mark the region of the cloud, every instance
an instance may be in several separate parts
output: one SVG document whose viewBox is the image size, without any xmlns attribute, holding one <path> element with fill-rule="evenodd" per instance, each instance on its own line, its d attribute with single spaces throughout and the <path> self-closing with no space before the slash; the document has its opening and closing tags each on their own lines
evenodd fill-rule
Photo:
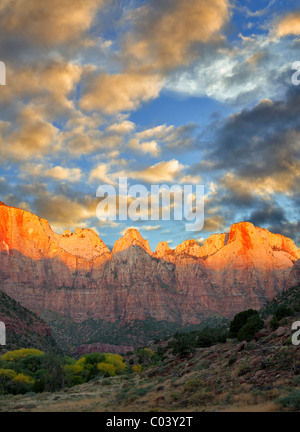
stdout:
<svg viewBox="0 0 300 432">
<path fill-rule="evenodd" d="M 277 24 L 276 28 L 276 32 L 277 36 L 282 37 L 284 37 L 290 35 L 294 35 L 299 36 L 300 34 L 300 11 L 292 13 L 291 13 L 282 18 Z"/>
<path fill-rule="evenodd" d="M 263 100 L 252 108 L 243 110 L 229 116 L 217 125 L 212 121 L 208 134 L 201 137 L 206 141 L 206 146 L 199 163 L 189 168 L 187 175 L 201 175 L 204 184 L 212 182 L 217 185 L 206 197 L 205 204 L 206 223 L 204 229 L 214 231 L 226 228 L 225 221 L 230 224 L 244 220 L 249 220 L 272 231 L 281 233 L 295 239 L 300 239 L 296 231 L 297 223 L 299 216 L 297 199 L 300 180 L 300 95 L 298 89 L 291 86 L 283 99 L 275 101 Z M 210 132 L 215 129 L 214 133 Z"/>
<path fill-rule="evenodd" d="M 22 166 L 22 170 L 26 175 L 51 178 L 55 180 L 61 181 L 78 182 L 82 176 L 82 172 L 80 168 L 68 168 L 60 166 L 48 167 L 42 164 L 37 164 L 29 163 Z"/>
<path fill-rule="evenodd" d="M 34 207 L 38 215 L 47 219 L 54 230 L 74 229 L 75 228 L 80 227 L 84 228 L 88 226 L 88 220 L 96 217 L 97 200 L 89 196 L 81 197 L 81 199 L 72 199 L 62 195 L 52 195 L 48 192 L 41 196 L 37 196 L 34 201 Z"/>
<path fill-rule="evenodd" d="M 101 74 L 91 79 L 83 96 L 80 103 L 83 110 L 90 111 L 99 110 L 106 114 L 111 115 L 121 112 L 135 110 L 139 107 L 141 103 L 157 98 L 159 94 L 163 84 L 160 76 L 156 75 L 146 75 L 135 72 L 126 72 L 122 74 Z"/>
<path fill-rule="evenodd" d="M 250 195 L 254 194 L 262 196 L 271 195 L 275 193 L 290 193 L 295 189 L 300 178 L 300 94 L 293 88 L 288 92 L 286 100 L 276 101 L 278 102 L 263 101 L 252 109 L 244 110 L 229 117 L 213 138 L 215 142 L 207 158 L 198 165 L 198 170 L 205 171 L 207 159 L 209 168 L 221 173 L 227 171 L 222 183 L 232 190 L 248 190 Z"/>
<path fill-rule="evenodd" d="M 92 181 L 100 181 L 105 184 L 114 185 L 114 182 L 109 173 L 110 168 L 110 164 L 100 164 L 93 169 L 90 174 L 89 180 Z"/>
<path fill-rule="evenodd" d="M 115 123 L 111 125 L 107 128 L 107 132 L 110 132 L 124 134 L 128 134 L 134 131 L 135 129 L 135 124 L 132 122 L 127 120 L 119 123 Z"/>
<path fill-rule="evenodd" d="M 142 226 L 138 229 L 145 231 L 156 231 L 161 229 L 161 225 L 154 225 L 156 226 L 150 225 L 146 225 Z"/>
<path fill-rule="evenodd" d="M 176 129 L 173 125 L 167 126 L 165 123 L 164 125 L 160 125 L 152 128 L 151 129 L 147 129 L 137 133 L 136 136 L 139 140 L 148 140 L 150 139 L 163 140 L 171 133 Z"/>
<path fill-rule="evenodd" d="M 208 97 L 218 101 L 234 104 L 242 107 L 256 104 L 261 99 L 277 99 L 284 96 L 287 88 L 291 82 L 291 60 L 296 58 L 296 48 L 288 40 L 271 38 L 264 35 L 254 35 L 247 37 L 240 36 L 240 40 L 235 41 L 234 45 L 221 47 L 215 50 L 204 48 L 200 59 L 187 69 L 176 71 L 168 76 L 165 83 L 165 88 L 173 92 L 189 96 Z"/>
<path fill-rule="evenodd" d="M 208 218 L 206 217 L 204 222 L 204 226 L 203 230 L 205 231 L 212 232 L 216 233 L 217 232 L 224 229 L 225 223 L 225 219 L 220 215 L 216 215 Z"/>
<path fill-rule="evenodd" d="M 22 110 L 16 124 L 2 124 L 0 139 L 0 151 L 1 159 L 4 160 L 24 161 L 30 157 L 40 157 L 49 152 L 58 132 L 58 129 L 50 123 L 43 119 L 43 115 L 39 113 L 32 107 L 28 106 Z"/>
<path fill-rule="evenodd" d="M 185 125 L 176 127 L 172 125 L 167 126 L 166 124 L 161 125 L 136 133 L 134 138 L 129 141 L 129 147 L 141 152 L 148 153 L 155 157 L 159 156 L 161 152 L 161 147 L 163 147 L 167 150 L 170 149 L 175 150 L 178 152 L 183 151 L 187 151 L 187 149 L 195 144 L 195 140 L 194 133 L 197 128 L 195 124 L 190 123 Z"/>
<path fill-rule="evenodd" d="M 154 157 L 158 157 L 160 155 L 161 151 L 160 147 L 156 141 L 151 141 L 140 143 L 138 139 L 131 139 L 128 144 L 128 147 L 137 151 L 145 154 L 149 154 Z"/>
<path fill-rule="evenodd" d="M 284 208 L 279 206 L 274 203 L 270 202 L 271 203 L 264 203 L 252 212 L 251 213 L 249 218 L 245 218 L 245 220 L 249 220 L 251 222 L 255 225 L 261 227 L 265 227 L 271 232 L 275 233 L 279 233 L 294 240 L 299 247 L 300 241 L 300 220 L 289 221 Z"/>
<path fill-rule="evenodd" d="M 156 184 L 165 182 L 169 183 L 173 183 L 177 179 L 184 167 L 178 160 L 174 159 L 166 162 L 164 161 L 160 162 L 141 171 L 137 171 L 132 174 L 132 178 L 140 179 L 148 183 Z"/>
<path fill-rule="evenodd" d="M 225 0 L 186 0 L 152 0 L 146 5 L 135 10 L 132 14 L 134 21 L 133 30 L 127 38 L 125 46 L 125 54 L 132 67 L 136 65 L 161 71 L 173 69 L 188 64 L 200 55 L 196 45 L 214 42 L 221 39 L 220 33 L 224 26 L 228 22 L 230 14 L 229 1 Z"/>
<path fill-rule="evenodd" d="M 234 6 L 237 10 L 244 14 L 248 17 L 261 17 L 265 15 L 270 12 L 270 8 L 274 5 L 275 1 L 276 0 L 270 0 L 268 4 L 265 8 L 259 9 L 253 12 L 247 7 L 245 6 L 239 6 L 238 4 Z"/>
<path fill-rule="evenodd" d="M 103 156 L 106 153 L 112 155 L 118 153 L 118 148 L 122 146 L 124 139 L 125 128 L 130 126 L 122 124 L 121 129 L 117 130 L 117 124 L 114 124 L 112 128 L 108 127 L 105 131 L 105 125 L 104 120 L 100 117 L 98 113 L 94 113 L 87 115 L 77 110 L 66 123 L 58 138 L 58 151 L 67 151 L 72 155 L 78 157 L 83 154 L 88 154 L 95 153 L 100 150 Z"/>
<path fill-rule="evenodd" d="M 108 115 L 136 110 L 141 103 L 149 101 L 158 97 L 164 84 L 164 78 L 171 70 L 188 65 L 199 56 L 198 45 L 220 42 L 221 38 L 220 32 L 229 19 L 230 13 L 228 0 L 179 0 L 151 0 L 144 6 L 131 10 L 129 20 L 133 24 L 126 36 L 122 35 L 121 48 L 121 53 L 117 56 L 120 63 L 120 72 L 111 74 L 105 72 L 89 78 L 89 82 L 84 89 L 80 104 L 81 108 L 87 111 L 98 110 Z"/>
<path fill-rule="evenodd" d="M 201 176 L 187 175 L 180 179 L 180 183 L 183 184 L 187 185 L 192 184 L 192 185 L 195 184 L 199 185 L 202 184 L 203 180 L 202 180 Z"/>
<path fill-rule="evenodd" d="M 285 213 L 282 207 L 275 207 L 273 203 L 263 203 L 263 205 L 253 211 L 250 216 L 249 221 L 253 223 L 254 225 L 259 227 L 267 225 L 269 226 L 276 225 L 280 225 L 286 221 Z"/>
<path fill-rule="evenodd" d="M 48 47 L 79 40 L 79 39 L 90 27 L 96 12 L 104 4 L 104 0 L 52 0 L 50 5 L 47 1 L 31 0 L 15 0 L 12 2 L 9 0 L 2 0 L 0 7 L 0 24 L 1 32 L 5 32 L 6 36 L 24 38 L 37 45 L 41 44 Z"/>
</svg>

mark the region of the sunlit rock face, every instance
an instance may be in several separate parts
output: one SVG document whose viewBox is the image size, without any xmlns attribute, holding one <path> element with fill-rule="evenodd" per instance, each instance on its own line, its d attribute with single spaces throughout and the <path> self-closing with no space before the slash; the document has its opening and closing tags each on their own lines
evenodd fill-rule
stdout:
<svg viewBox="0 0 300 432">
<path fill-rule="evenodd" d="M 152 253 L 148 240 L 143 239 L 141 235 L 138 230 L 134 229 L 128 229 L 122 238 L 121 238 L 117 241 L 116 242 L 113 249 L 113 254 L 118 253 L 123 251 L 127 249 L 132 246 L 137 246 L 144 250 L 145 251 L 150 255 L 152 255 Z"/>
<path fill-rule="evenodd" d="M 230 317 L 241 310 L 260 307 L 278 293 L 300 282 L 300 254 L 292 240 L 244 222 L 232 226 L 229 233 L 213 235 L 200 246 L 195 240 L 187 240 L 173 250 L 165 242 L 158 244 L 156 251 L 152 252 L 148 243 L 137 230 L 130 229 L 116 242 L 112 253 L 93 230 L 78 229 L 73 233 L 67 230 L 61 235 L 54 233 L 47 221 L 25 211 L 1 204 L 0 209 L 0 289 L 33 311 L 51 310 L 70 317 L 79 322 L 91 318 L 110 321 L 123 320 L 142 320 L 150 318 L 183 323 L 197 323 L 214 314 Z"/>
</svg>

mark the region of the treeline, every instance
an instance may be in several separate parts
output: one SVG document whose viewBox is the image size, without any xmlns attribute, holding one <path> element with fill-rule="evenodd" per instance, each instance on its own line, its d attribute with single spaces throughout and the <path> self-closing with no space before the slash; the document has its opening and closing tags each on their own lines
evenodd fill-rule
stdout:
<svg viewBox="0 0 300 432">
<path fill-rule="evenodd" d="M 30 392 L 53 392 L 87 382 L 97 377 L 109 377 L 124 373 L 128 368 L 123 357 L 115 354 L 104 354 L 94 353 L 85 355 L 77 360 L 73 358 L 65 356 L 60 356 L 52 353 L 48 354 L 36 349 L 19 349 L 21 350 L 9 351 L 0 357 L 0 394 L 24 394 Z"/>
</svg>

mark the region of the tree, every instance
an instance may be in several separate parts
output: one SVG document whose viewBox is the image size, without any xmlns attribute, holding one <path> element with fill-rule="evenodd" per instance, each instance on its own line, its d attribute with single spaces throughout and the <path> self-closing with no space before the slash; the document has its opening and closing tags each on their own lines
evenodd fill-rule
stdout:
<svg viewBox="0 0 300 432">
<path fill-rule="evenodd" d="M 276 330 L 279 326 L 279 322 L 284 318 L 292 315 L 292 313 L 291 309 L 290 309 L 285 306 L 279 306 L 275 312 L 272 319 L 270 323 L 271 328 L 274 330 Z"/>
<path fill-rule="evenodd" d="M 260 318 L 258 314 L 252 314 L 248 319 L 245 325 L 239 330 L 238 335 L 238 341 L 242 341 L 246 340 L 248 342 L 252 340 L 254 336 L 254 334 L 258 332 L 259 330 L 263 328 L 264 324 L 264 321 Z"/>
<path fill-rule="evenodd" d="M 230 336 L 233 337 L 237 337 L 239 332 L 241 329 L 247 322 L 250 317 L 254 315 L 258 316 L 258 312 L 252 309 L 248 309 L 248 310 L 238 313 L 231 322 L 230 325 Z"/>
</svg>

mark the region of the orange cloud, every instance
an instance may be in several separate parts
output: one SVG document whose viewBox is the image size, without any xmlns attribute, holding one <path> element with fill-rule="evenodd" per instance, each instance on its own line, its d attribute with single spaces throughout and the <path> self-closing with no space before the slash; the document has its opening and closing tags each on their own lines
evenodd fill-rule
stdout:
<svg viewBox="0 0 300 432">
<path fill-rule="evenodd" d="M 153 157 L 157 157 L 161 154 L 161 150 L 157 142 L 153 140 L 152 141 L 142 142 L 142 143 L 137 139 L 131 139 L 129 142 L 128 146 L 133 149 L 139 152 L 152 155 Z"/>
<path fill-rule="evenodd" d="M 205 218 L 204 230 L 207 231 L 217 232 L 224 229 L 225 223 L 226 222 L 224 218 L 223 217 L 219 215 L 217 215 L 207 218 Z"/>
<path fill-rule="evenodd" d="M 79 227 L 83 228 L 87 227 L 87 220 L 93 217 L 96 217 L 96 208 L 98 203 L 96 199 L 89 196 L 81 197 L 80 201 L 76 201 L 68 198 L 62 195 L 51 195 L 48 193 L 44 193 L 43 195 L 36 198 L 35 203 L 38 214 L 48 220 L 54 230 L 73 229 Z"/>
<path fill-rule="evenodd" d="M 113 75 L 107 74 L 100 74 L 89 83 L 87 91 L 81 101 L 81 107 L 87 111 L 100 110 L 107 114 L 114 114 L 123 111 L 129 111 L 137 109 L 141 102 L 157 98 L 162 87 L 161 77 L 154 75 L 144 75 L 136 72 L 132 73 L 127 72 Z"/>
<path fill-rule="evenodd" d="M 36 0 L 2 0 L 0 6 L 0 25 L 1 31 L 29 39 L 37 44 L 55 45 L 75 40 L 79 38 L 83 33 L 89 29 L 97 9 L 103 6 L 105 0 L 52 0 L 52 2 Z"/>
<path fill-rule="evenodd" d="M 147 182 L 155 184 L 157 183 L 168 182 L 172 183 L 179 175 L 184 168 L 184 166 L 174 159 L 166 162 L 162 161 L 157 164 L 147 168 L 144 170 L 138 172 L 134 172 L 131 176 L 133 178 L 137 178 Z"/>
<path fill-rule="evenodd" d="M 154 2 L 154 4 L 140 8 L 136 11 L 135 18 L 137 22 L 133 34 L 129 35 L 126 44 L 126 55 L 131 56 L 134 61 L 141 65 L 161 70 L 170 69 L 189 64 L 199 54 L 195 46 L 200 43 L 208 43 L 220 39 L 220 32 L 229 19 L 230 12 L 228 0 L 189 0 L 188 2 L 184 0 L 171 0 L 173 1 Z"/>
<path fill-rule="evenodd" d="M 46 108 L 52 106 L 49 110 L 52 114 L 58 112 L 59 110 L 72 107 L 72 102 L 69 98 L 70 94 L 80 80 L 83 68 L 74 64 L 62 61 L 54 61 L 50 62 L 35 65 L 23 65 L 22 68 L 16 68 L 8 64 L 8 74 L 7 85 L 1 89 L 1 104 L 15 99 L 26 98 L 38 98 L 40 104 L 41 100 Z"/>
<path fill-rule="evenodd" d="M 279 22 L 277 26 L 276 32 L 279 37 L 284 37 L 290 35 L 294 35 L 299 36 L 300 34 L 300 10 L 299 12 L 293 13 L 287 15 L 280 21 Z"/>
<path fill-rule="evenodd" d="M 80 168 L 69 168 L 60 166 L 48 167 L 42 164 L 29 163 L 22 166 L 22 171 L 28 175 L 40 177 L 47 177 L 51 178 L 55 180 L 62 181 L 76 182 L 80 180 L 82 176 L 82 172 Z"/>
<path fill-rule="evenodd" d="M 17 161 L 21 161 L 33 156 L 40 157 L 48 152 L 55 139 L 58 132 L 58 129 L 44 119 L 42 115 L 38 113 L 35 109 L 28 107 L 23 110 L 18 121 L 18 127 L 13 132 L 9 133 L 7 125 L 2 127 L 2 136 L 0 136 L 0 153 L 1 157 L 11 159 Z"/>
</svg>

